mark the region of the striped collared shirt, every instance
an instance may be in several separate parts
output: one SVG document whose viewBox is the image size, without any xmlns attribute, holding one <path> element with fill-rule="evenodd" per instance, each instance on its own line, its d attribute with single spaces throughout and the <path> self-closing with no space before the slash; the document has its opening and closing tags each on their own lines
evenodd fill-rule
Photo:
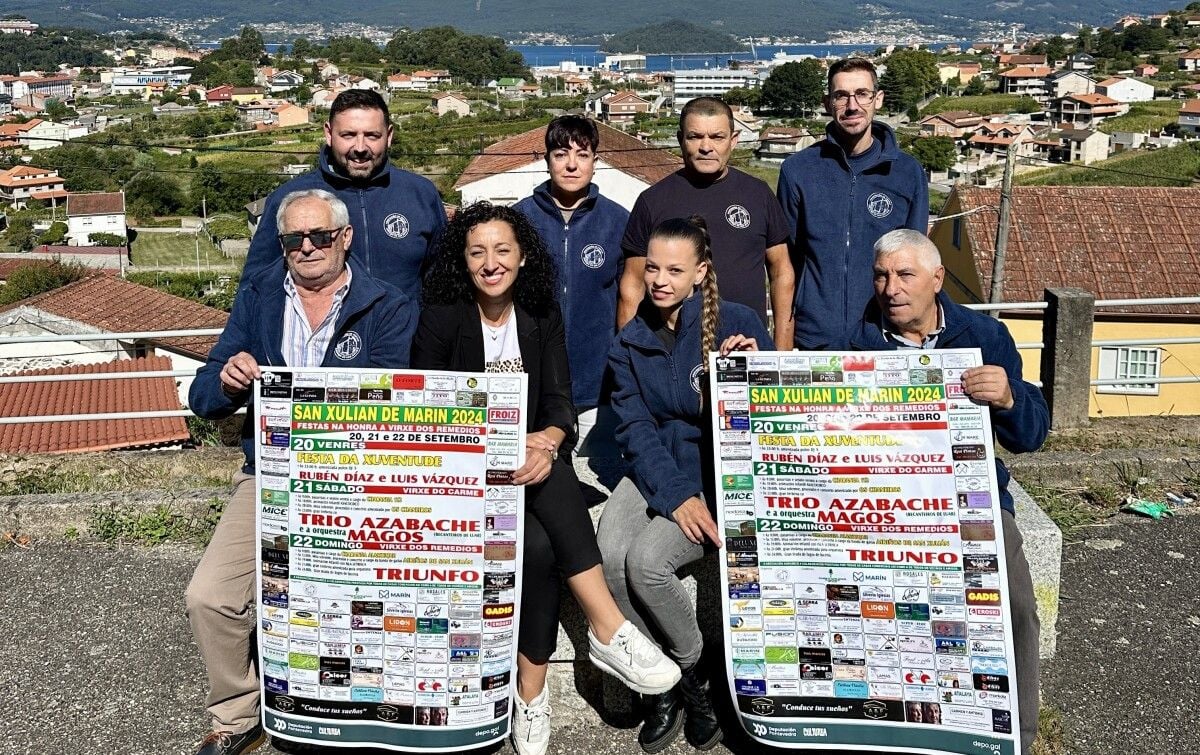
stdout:
<svg viewBox="0 0 1200 755">
<path fill-rule="evenodd" d="M 881 316 L 881 329 L 886 340 L 892 341 L 901 349 L 917 349 L 928 350 L 935 349 L 940 336 L 945 329 L 944 314 L 940 303 L 937 304 L 938 312 L 937 328 L 925 336 L 922 343 L 918 344 L 890 329 L 889 324 L 885 318 Z"/>
<path fill-rule="evenodd" d="M 281 349 L 286 364 L 290 367 L 315 367 L 320 366 L 335 334 L 336 325 L 342 304 L 350 288 L 352 276 L 352 270 L 347 265 L 345 282 L 334 294 L 331 308 L 323 321 L 315 330 L 310 327 L 303 304 L 290 274 L 286 272 L 283 283 L 287 300 L 284 308 Z"/>
</svg>

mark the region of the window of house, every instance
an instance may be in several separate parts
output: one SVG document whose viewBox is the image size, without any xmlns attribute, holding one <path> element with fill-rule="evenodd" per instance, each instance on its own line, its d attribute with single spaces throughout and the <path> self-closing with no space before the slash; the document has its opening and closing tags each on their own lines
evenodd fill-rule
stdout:
<svg viewBox="0 0 1200 755">
<path fill-rule="evenodd" d="M 962 248 L 961 242 L 962 226 L 962 217 L 958 218 L 954 218 L 952 224 L 952 242 L 955 248 L 960 249 Z"/>
<path fill-rule="evenodd" d="M 1100 351 L 1098 378 L 1102 380 L 1119 379 L 1157 378 L 1160 374 L 1161 350 L 1155 347 L 1102 347 Z M 1159 395 L 1159 383 L 1140 383 L 1104 385 L 1095 387 L 1098 393 L 1107 393 L 1133 395 Z"/>
</svg>

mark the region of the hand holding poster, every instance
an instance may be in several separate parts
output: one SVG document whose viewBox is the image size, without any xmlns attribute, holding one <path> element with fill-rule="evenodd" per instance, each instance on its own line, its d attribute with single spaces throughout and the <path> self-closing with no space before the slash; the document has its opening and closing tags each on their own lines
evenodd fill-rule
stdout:
<svg viewBox="0 0 1200 755">
<path fill-rule="evenodd" d="M 260 650 L 262 662 L 264 728 L 275 737 L 326 745 L 454 752 L 502 740 L 508 731 L 516 652 L 523 489 L 511 484 L 512 470 L 521 465 L 527 376 L 270 368 L 257 385 L 260 557 Z"/>
<path fill-rule="evenodd" d="M 989 412 L 962 394 L 961 372 L 980 363 L 979 350 L 959 350 L 838 353 L 760 353 L 710 358 L 719 521 L 725 536 L 725 642 L 731 690 L 743 727 L 758 741 L 782 747 L 933 753 L 1016 753 L 1019 749 L 1014 653 Z"/>
</svg>

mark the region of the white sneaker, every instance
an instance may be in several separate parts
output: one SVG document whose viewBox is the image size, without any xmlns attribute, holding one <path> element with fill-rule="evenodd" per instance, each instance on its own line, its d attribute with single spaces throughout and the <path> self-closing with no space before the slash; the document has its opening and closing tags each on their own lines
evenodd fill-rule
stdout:
<svg viewBox="0 0 1200 755">
<path fill-rule="evenodd" d="M 543 688 L 542 692 L 531 702 L 527 704 L 514 691 L 515 705 L 511 737 L 514 749 L 518 755 L 542 755 L 547 751 L 551 732 L 550 720 L 552 712 L 548 696 L 548 688 Z"/>
<path fill-rule="evenodd" d="M 674 662 L 665 656 L 657 645 L 642 634 L 630 621 L 626 620 L 612 637 L 608 645 L 600 643 L 589 628 L 588 635 L 591 662 L 599 668 L 617 677 L 629 688 L 643 694 L 662 694 L 673 688 L 681 678 L 681 671 Z"/>
</svg>

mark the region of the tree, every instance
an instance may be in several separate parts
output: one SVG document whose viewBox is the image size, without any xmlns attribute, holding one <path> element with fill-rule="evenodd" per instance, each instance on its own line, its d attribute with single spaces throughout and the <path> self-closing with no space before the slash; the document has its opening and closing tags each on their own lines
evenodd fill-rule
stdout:
<svg viewBox="0 0 1200 755">
<path fill-rule="evenodd" d="M 24 214 L 10 216 L 6 235 L 7 243 L 12 246 L 22 251 L 27 251 L 33 248 L 36 240 L 33 230 L 33 218 Z"/>
<path fill-rule="evenodd" d="M 20 266 L 10 273 L 5 286 L 0 289 L 0 305 L 5 305 L 58 288 L 84 277 L 89 273 L 88 268 L 79 263 L 45 262 L 40 261 Z"/>
<path fill-rule="evenodd" d="M 171 215 L 177 213 L 184 205 L 183 193 L 177 183 L 164 175 L 156 173 L 143 172 L 138 174 L 125 185 L 126 201 L 137 211 L 132 213 L 140 217 Z"/>
<path fill-rule="evenodd" d="M 793 115 L 801 115 L 809 113 L 820 105 L 824 88 L 824 70 L 814 58 L 797 62 L 789 62 L 774 68 L 762 86 L 761 101 L 764 106 Z"/>
<path fill-rule="evenodd" d="M 1090 52 L 1094 44 L 1093 30 L 1090 26 L 1084 25 L 1078 29 L 1076 44 L 1076 50 L 1080 52 Z"/>
<path fill-rule="evenodd" d="M 976 96 L 985 94 L 987 90 L 985 84 L 980 76 L 974 76 L 968 83 L 963 92 L 963 96 Z"/>
<path fill-rule="evenodd" d="M 958 156 L 953 138 L 944 136 L 915 138 L 907 150 L 928 172 L 945 171 L 954 165 Z"/>
<path fill-rule="evenodd" d="M 67 233 L 67 224 L 61 221 L 57 221 L 51 224 L 50 228 L 43 232 L 38 240 L 40 244 L 51 245 L 55 245 L 63 243 Z"/>
<path fill-rule="evenodd" d="M 1167 30 L 1143 24 L 1139 24 L 1126 29 L 1121 36 L 1122 50 L 1135 54 L 1152 52 L 1166 49 L 1170 43 Z"/>
<path fill-rule="evenodd" d="M 56 98 L 51 98 L 46 101 L 44 107 L 45 113 L 51 121 L 60 122 L 75 115 L 75 112 L 66 106 L 63 102 Z"/>
<path fill-rule="evenodd" d="M 109 233 L 92 233 L 87 235 L 92 246 L 121 247 L 128 245 L 128 240 L 125 236 Z"/>
<path fill-rule="evenodd" d="M 892 112 L 905 111 L 914 106 L 930 93 L 935 92 L 940 85 L 940 79 L 936 56 L 926 50 L 899 50 L 885 60 L 886 71 L 879 82 L 879 88 L 885 92 L 885 106 Z"/>
<path fill-rule="evenodd" d="M 762 90 L 756 88 L 738 87 L 727 91 L 722 97 L 729 106 L 747 106 L 755 109 L 761 101 Z"/>
<path fill-rule="evenodd" d="M 390 62 L 400 65 L 435 67 L 449 70 L 452 76 L 477 83 L 504 77 L 529 77 L 529 72 L 520 53 L 507 47 L 502 39 L 464 33 L 450 26 L 439 26 L 417 30 L 399 29 L 385 47 L 384 54 Z"/>
<path fill-rule="evenodd" d="M 200 104 L 201 98 L 199 91 L 193 89 L 188 92 L 188 97 L 192 104 Z"/>
<path fill-rule="evenodd" d="M 307 58 L 316 56 L 316 51 L 313 45 L 306 37 L 301 36 L 296 38 L 291 45 L 291 56 L 302 60 Z"/>
</svg>

